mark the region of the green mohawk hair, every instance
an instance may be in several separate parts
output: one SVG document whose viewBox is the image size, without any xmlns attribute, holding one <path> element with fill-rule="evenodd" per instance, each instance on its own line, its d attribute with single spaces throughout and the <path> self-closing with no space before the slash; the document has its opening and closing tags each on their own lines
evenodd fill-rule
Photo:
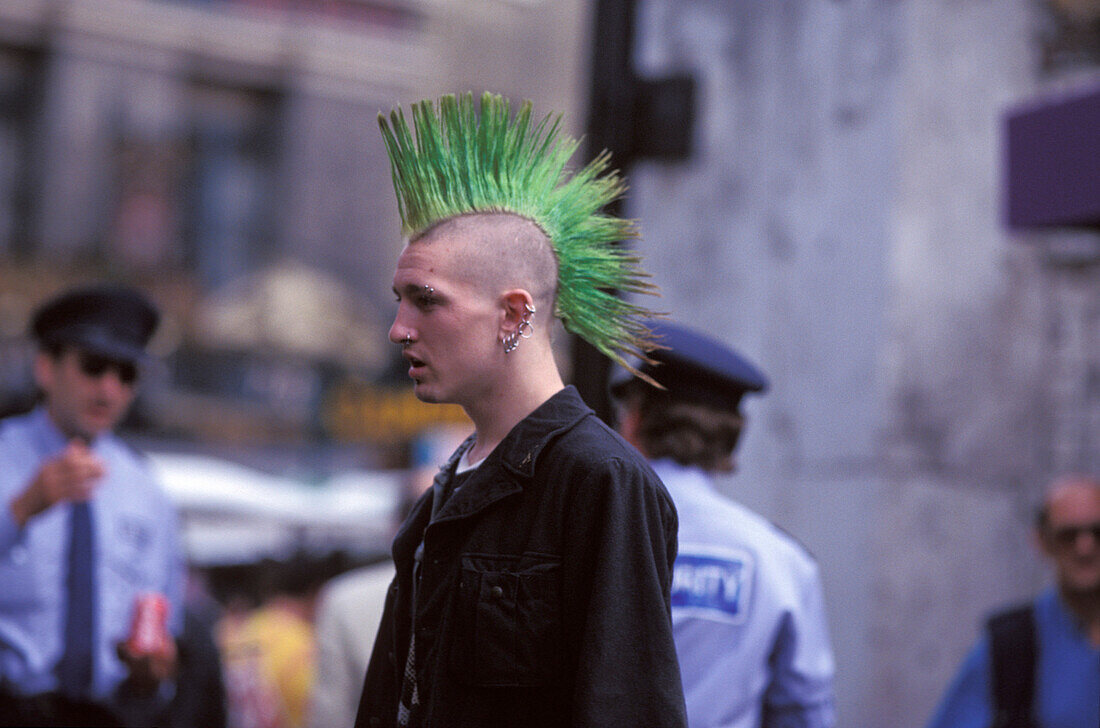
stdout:
<svg viewBox="0 0 1100 728">
<path fill-rule="evenodd" d="M 560 133 L 561 115 L 531 124 L 532 103 L 525 101 L 513 118 L 508 101 L 499 95 L 484 93 L 477 115 L 472 93 L 442 96 L 438 113 L 430 100 L 411 105 L 415 141 L 400 108 L 378 118 L 389 157 L 404 234 L 413 239 L 441 220 L 476 212 L 508 212 L 534 221 L 550 239 L 559 264 L 556 314 L 568 330 L 592 344 L 596 349 L 647 380 L 626 359 L 627 354 L 647 360 L 644 352 L 653 348 L 651 333 L 642 320 L 655 314 L 616 295 L 616 291 L 656 294 L 657 290 L 640 266 L 640 258 L 615 243 L 639 236 L 634 222 L 600 212 L 627 189 L 616 171 L 608 171 L 611 156 L 606 150 L 570 177 L 565 167 L 580 142 Z"/>
</svg>

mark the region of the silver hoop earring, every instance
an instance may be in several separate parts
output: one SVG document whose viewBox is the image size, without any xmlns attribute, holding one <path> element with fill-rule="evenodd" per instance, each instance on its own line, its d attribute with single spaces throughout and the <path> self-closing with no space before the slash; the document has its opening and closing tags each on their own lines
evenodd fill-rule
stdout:
<svg viewBox="0 0 1100 728">
<path fill-rule="evenodd" d="M 518 347 L 521 338 L 526 339 L 531 338 L 534 330 L 530 318 L 537 311 L 531 304 L 525 304 L 526 311 L 521 321 L 515 331 L 505 336 L 502 341 L 505 354 L 515 351 Z"/>
</svg>

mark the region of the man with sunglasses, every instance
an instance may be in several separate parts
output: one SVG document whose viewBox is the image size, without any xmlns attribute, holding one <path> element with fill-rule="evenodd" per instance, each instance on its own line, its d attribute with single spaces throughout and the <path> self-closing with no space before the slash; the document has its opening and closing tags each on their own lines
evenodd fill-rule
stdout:
<svg viewBox="0 0 1100 728">
<path fill-rule="evenodd" d="M 171 679 L 178 660 L 174 640 L 163 635 L 145 650 L 129 640 L 136 602 L 143 594 L 158 593 L 166 597 L 169 632 L 178 634 L 181 621 L 182 561 L 177 539 L 175 511 L 141 456 L 112 434 L 134 399 L 146 345 L 158 323 L 159 313 L 142 294 L 123 287 L 93 286 L 69 291 L 45 303 L 32 317 L 31 332 L 38 344 L 33 373 L 42 399 L 36 410 L 0 423 L 0 725 L 149 725 L 171 697 Z"/>
<path fill-rule="evenodd" d="M 1060 477 L 1049 487 L 1036 517 L 1035 541 L 1055 569 L 1056 583 L 1027 605 L 991 616 L 986 632 L 969 653 L 928 728 L 1009 728 L 1037 726 L 1041 728 L 1074 728 L 1100 725 L 1100 479 L 1085 474 Z"/>
</svg>

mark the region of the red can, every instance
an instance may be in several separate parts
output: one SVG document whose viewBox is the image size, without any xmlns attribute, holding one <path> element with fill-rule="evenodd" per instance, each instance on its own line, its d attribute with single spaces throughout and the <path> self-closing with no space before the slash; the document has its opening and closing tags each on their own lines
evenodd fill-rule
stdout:
<svg viewBox="0 0 1100 728">
<path fill-rule="evenodd" d="M 169 603 L 165 595 L 151 592 L 139 594 L 135 599 L 130 632 L 127 641 L 127 649 L 133 656 L 142 656 L 164 651 L 169 639 L 167 624 Z"/>
</svg>

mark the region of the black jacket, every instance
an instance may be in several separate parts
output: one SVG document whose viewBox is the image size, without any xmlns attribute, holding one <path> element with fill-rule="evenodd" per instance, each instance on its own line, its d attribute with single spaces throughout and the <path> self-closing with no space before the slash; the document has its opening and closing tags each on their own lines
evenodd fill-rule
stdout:
<svg viewBox="0 0 1100 728">
<path fill-rule="evenodd" d="M 467 728 L 565 726 L 637 728 L 687 725 L 669 614 L 669 590 L 676 549 L 677 518 L 670 496 L 641 456 L 595 416 L 572 387 L 566 387 L 518 424 L 448 501 L 430 526 L 432 491 L 420 499 L 395 538 L 392 551 L 398 575 L 391 586 L 367 674 L 356 724 L 360 728 L 393 727 L 410 638 L 414 555 L 423 535 L 424 548 L 416 604 L 416 665 L 421 704 L 411 725 Z"/>
</svg>

